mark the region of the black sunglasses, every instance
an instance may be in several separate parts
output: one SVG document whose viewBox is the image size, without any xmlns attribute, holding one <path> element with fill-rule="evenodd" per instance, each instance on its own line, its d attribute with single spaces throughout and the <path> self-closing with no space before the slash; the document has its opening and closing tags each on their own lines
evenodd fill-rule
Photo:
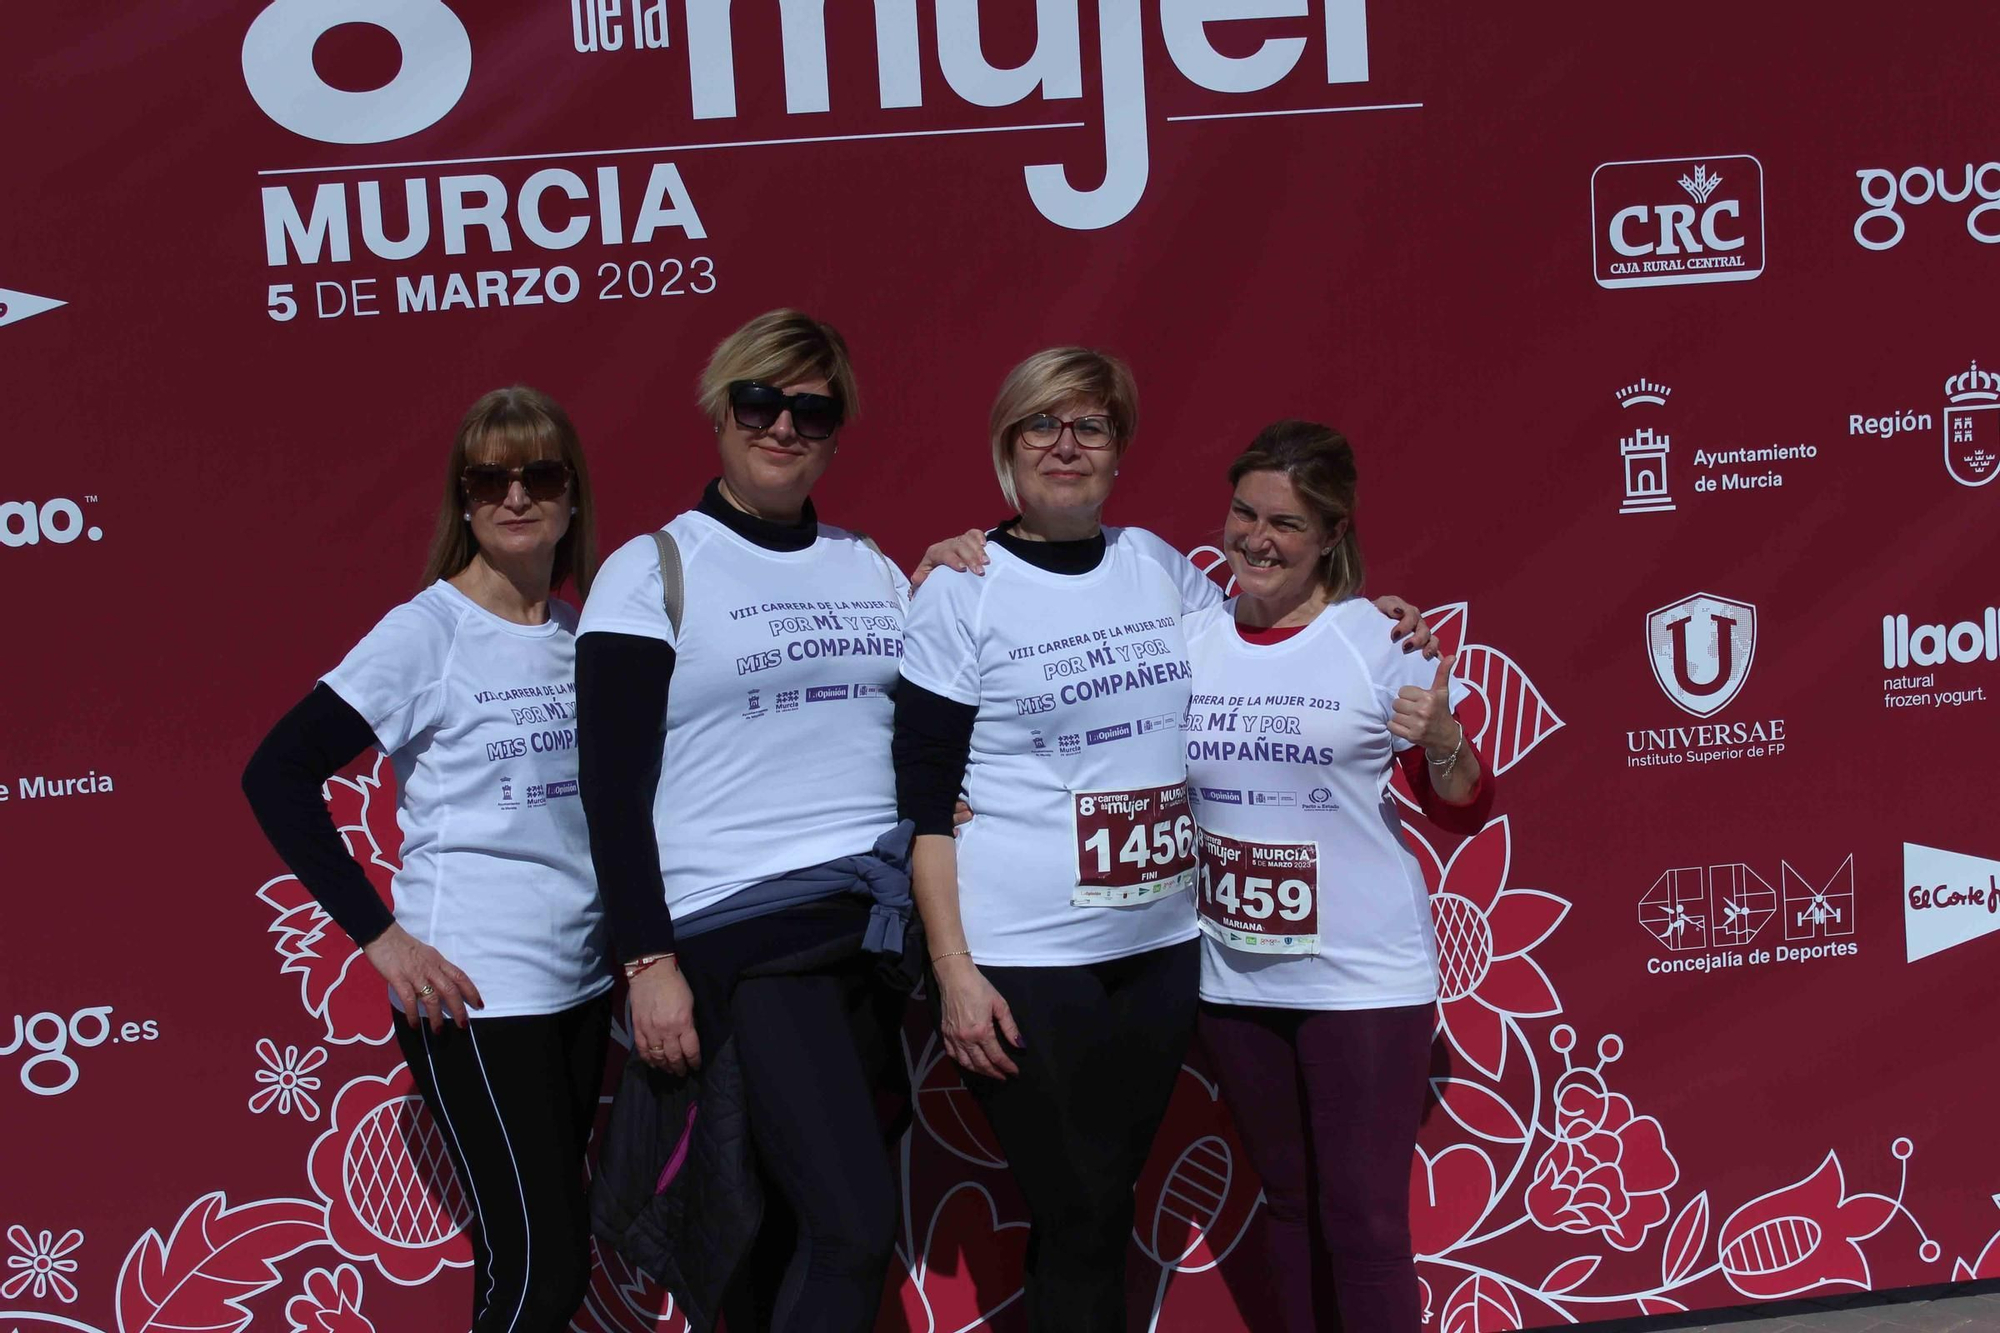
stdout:
<svg viewBox="0 0 2000 1333">
<path fill-rule="evenodd" d="M 569 487 L 571 476 L 568 464 L 556 459 L 540 459 L 512 469 L 495 464 L 468 465 L 461 474 L 461 484 L 469 500 L 481 504 L 499 504 L 505 502 L 515 481 L 519 481 L 530 500 L 544 502 L 560 498 Z"/>
<path fill-rule="evenodd" d="M 793 428 L 800 437 L 816 441 L 829 439 L 842 423 L 843 410 L 838 399 L 826 395 L 807 393 L 787 395 L 779 389 L 757 381 L 741 380 L 729 384 L 729 400 L 734 418 L 740 427 L 753 431 L 769 430 L 784 412 L 791 412 Z"/>
</svg>

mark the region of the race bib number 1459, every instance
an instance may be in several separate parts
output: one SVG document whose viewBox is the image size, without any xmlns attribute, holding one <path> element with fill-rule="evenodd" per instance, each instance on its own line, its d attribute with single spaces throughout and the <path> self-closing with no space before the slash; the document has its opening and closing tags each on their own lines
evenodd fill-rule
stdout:
<svg viewBox="0 0 2000 1333">
<path fill-rule="evenodd" d="M 1317 954 L 1319 931 L 1319 892 L 1317 844 L 1238 840 L 1204 830 L 1200 835 L 1200 879 L 1197 904 L 1202 931 L 1228 947 L 1252 953 Z"/>
<path fill-rule="evenodd" d="M 1073 797 L 1078 866 L 1072 901 L 1077 906 L 1130 905 L 1185 890 L 1194 883 L 1196 834 L 1186 782 L 1169 786 L 1121 791 L 1077 793 Z"/>
</svg>

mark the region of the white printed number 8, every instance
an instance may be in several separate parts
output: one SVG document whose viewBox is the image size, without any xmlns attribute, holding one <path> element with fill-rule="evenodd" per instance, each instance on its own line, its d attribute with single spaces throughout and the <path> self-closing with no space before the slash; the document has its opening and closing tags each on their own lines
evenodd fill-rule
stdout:
<svg viewBox="0 0 2000 1333">
<path fill-rule="evenodd" d="M 293 133 L 323 142 L 353 144 L 378 143 L 410 136 L 437 122 L 455 106 L 469 83 L 472 56 L 470 40 L 462 22 L 442 0 L 273 0 L 250 25 L 242 49 L 243 73 L 250 94 L 267 116 Z M 401 69 L 388 85 L 368 92 L 347 92 L 324 83 L 313 66 L 313 47 L 325 32 L 351 22 L 381 27 L 395 37 L 401 52 Z"/>
</svg>

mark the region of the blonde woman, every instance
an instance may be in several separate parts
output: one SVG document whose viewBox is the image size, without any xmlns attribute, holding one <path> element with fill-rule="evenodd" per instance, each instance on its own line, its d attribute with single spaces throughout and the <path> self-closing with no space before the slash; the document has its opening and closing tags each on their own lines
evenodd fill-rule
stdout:
<svg viewBox="0 0 2000 1333">
<path fill-rule="evenodd" d="M 474 1333 L 554 1333 L 567 1328 L 589 1278 L 588 1223 L 581 1177 L 602 1075 L 612 986 L 577 783 L 573 674 L 576 609 L 553 595 L 564 583 L 587 595 L 594 561 L 590 486 L 578 437 L 563 409 L 535 390 L 520 386 L 489 392 L 468 410 L 453 441 L 422 592 L 391 611 L 267 736 L 244 772 L 243 789 L 275 849 L 386 982 L 398 1044 L 444 1137 L 474 1210 Z M 372 746 L 392 759 L 403 842 L 390 910 L 346 851 L 320 797 L 323 782 Z"/>
<path fill-rule="evenodd" d="M 865 538 L 821 522 L 811 499 L 858 401 L 846 344 L 831 326 L 791 309 L 762 314 L 723 340 L 702 373 L 700 402 L 718 452 L 718 473 L 694 507 L 610 556 L 582 617 L 578 655 L 584 801 L 615 951 L 630 979 L 634 1055 L 615 1106 L 596 1199 L 599 1230 L 673 1291 L 696 1329 L 708 1329 L 727 1306 L 733 1326 L 866 1331 L 874 1327 L 899 1209 L 875 1090 L 902 1072 L 895 1039 L 909 984 L 885 980 L 883 964 L 901 962 L 908 909 L 907 828 L 899 828 L 888 748 L 908 584 Z M 750 1257 L 759 1239 L 788 1253 L 772 1274 Z M 771 1222 L 770 1213 L 791 1214 L 795 1239 Z"/>
</svg>

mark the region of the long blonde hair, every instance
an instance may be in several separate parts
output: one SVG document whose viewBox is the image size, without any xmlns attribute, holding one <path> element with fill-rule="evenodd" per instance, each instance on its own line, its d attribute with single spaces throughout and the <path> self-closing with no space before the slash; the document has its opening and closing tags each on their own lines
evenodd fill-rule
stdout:
<svg viewBox="0 0 2000 1333">
<path fill-rule="evenodd" d="M 468 504 L 460 478 L 475 451 L 482 461 L 515 467 L 537 459 L 558 458 L 569 467 L 572 514 L 567 532 L 556 546 L 550 587 L 571 583 L 579 600 L 588 595 L 596 564 L 593 497 L 578 435 L 566 412 L 549 397 L 523 384 L 487 392 L 472 405 L 461 421 L 450 452 L 443 496 L 425 565 L 422 587 L 459 573 L 471 563 L 478 549 L 467 518 Z"/>
</svg>

